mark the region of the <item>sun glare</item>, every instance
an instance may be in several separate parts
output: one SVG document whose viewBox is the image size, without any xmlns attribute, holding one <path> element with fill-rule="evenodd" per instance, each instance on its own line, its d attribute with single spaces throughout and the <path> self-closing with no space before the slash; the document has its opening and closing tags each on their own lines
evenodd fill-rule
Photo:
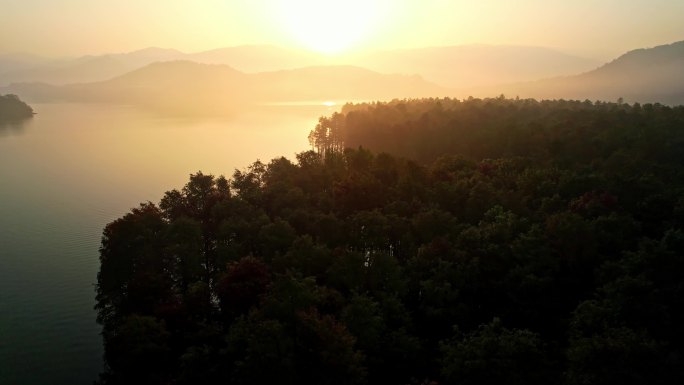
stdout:
<svg viewBox="0 0 684 385">
<path fill-rule="evenodd" d="M 319 52 L 330 54 L 335 54 L 352 48 L 363 40 L 367 38 L 372 31 L 374 23 L 378 21 L 378 9 L 377 2 L 365 0 L 292 0 L 280 2 L 279 15 L 282 19 L 285 28 L 297 42 Z"/>
</svg>

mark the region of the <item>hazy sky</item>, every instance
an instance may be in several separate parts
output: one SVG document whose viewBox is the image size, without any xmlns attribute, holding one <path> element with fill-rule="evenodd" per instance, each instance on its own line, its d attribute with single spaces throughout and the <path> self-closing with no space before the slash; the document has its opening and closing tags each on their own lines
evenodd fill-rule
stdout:
<svg viewBox="0 0 684 385">
<path fill-rule="evenodd" d="M 61 56 L 130 51 L 150 46 L 179 49 L 188 52 L 244 44 L 271 44 L 306 47 L 322 51 L 470 44 L 474 43 L 534 45 L 558 48 L 570 52 L 607 58 L 631 49 L 668 43 L 684 39 L 684 0 L 467 0 L 290 0 L 120 0 L 108 1 L 86 0 L 0 0 L 0 52 L 24 52 L 52 56 Z"/>
</svg>

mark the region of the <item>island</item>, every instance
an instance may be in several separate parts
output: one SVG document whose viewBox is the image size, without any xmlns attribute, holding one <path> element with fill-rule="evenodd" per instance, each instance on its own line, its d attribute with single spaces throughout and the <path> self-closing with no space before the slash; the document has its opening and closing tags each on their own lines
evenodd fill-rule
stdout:
<svg viewBox="0 0 684 385">
<path fill-rule="evenodd" d="M 18 96 L 13 94 L 9 94 L 5 95 L 0 95 L 0 122 L 15 121 L 31 118 L 35 114 L 32 108 L 27 104 L 21 100 L 20 100 Z"/>
</svg>

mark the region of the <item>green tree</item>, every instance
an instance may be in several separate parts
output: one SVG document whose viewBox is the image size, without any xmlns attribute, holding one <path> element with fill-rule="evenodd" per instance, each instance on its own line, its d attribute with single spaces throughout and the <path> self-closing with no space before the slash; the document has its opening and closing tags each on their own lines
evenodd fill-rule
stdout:
<svg viewBox="0 0 684 385">
<path fill-rule="evenodd" d="M 546 359 L 543 343 L 538 335 L 526 330 L 508 329 L 503 326 L 500 320 L 495 318 L 491 323 L 482 326 L 472 333 L 462 334 L 457 330 L 455 336 L 441 344 L 442 355 L 442 374 L 446 384 L 517 384 L 521 385 L 554 383 L 554 379 L 550 374 L 550 367 Z"/>
</svg>

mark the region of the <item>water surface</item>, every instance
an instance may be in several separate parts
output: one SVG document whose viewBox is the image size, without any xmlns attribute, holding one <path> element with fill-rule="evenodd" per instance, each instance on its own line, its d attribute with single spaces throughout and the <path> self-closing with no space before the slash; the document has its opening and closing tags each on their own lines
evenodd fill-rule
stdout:
<svg viewBox="0 0 684 385">
<path fill-rule="evenodd" d="M 37 104 L 32 107 L 39 114 L 27 122 L 0 127 L 0 384 L 91 384 L 102 368 L 102 350 L 99 325 L 95 323 L 94 286 L 99 265 L 98 250 L 102 228 L 142 201 L 158 202 L 165 190 L 181 187 L 193 172 L 231 175 L 235 168 L 243 169 L 257 159 L 267 162 L 278 155 L 294 159 L 294 154 L 308 149 L 307 136 L 321 115 L 332 113 L 335 107 L 327 105 L 269 106 L 253 109 L 232 117 L 209 119 L 165 117 L 143 112 L 130 107 L 89 104 Z"/>
</svg>

